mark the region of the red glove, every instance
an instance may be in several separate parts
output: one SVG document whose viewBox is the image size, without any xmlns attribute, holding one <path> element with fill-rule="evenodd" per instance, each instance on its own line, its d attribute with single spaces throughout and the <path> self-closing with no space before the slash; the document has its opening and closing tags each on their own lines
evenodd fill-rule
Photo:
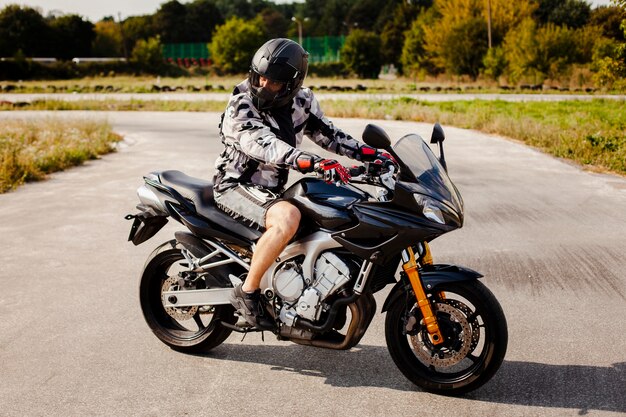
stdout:
<svg viewBox="0 0 626 417">
<path fill-rule="evenodd" d="M 393 157 L 393 156 L 386 152 L 378 150 L 374 148 L 367 145 L 363 145 L 358 151 L 357 155 L 357 159 L 366 162 L 373 162 L 388 167 L 390 162 L 397 166 L 397 163 Z"/>
<path fill-rule="evenodd" d="M 380 164 L 384 167 L 388 168 L 392 165 L 396 166 L 397 168 L 397 163 L 395 159 L 393 156 L 386 152 L 379 152 L 376 157 L 376 158 L 373 163 Z"/>
<path fill-rule="evenodd" d="M 323 174 L 323 178 L 327 183 L 332 184 L 339 182 L 342 183 L 347 183 L 351 177 L 349 171 L 335 160 L 328 159 L 324 159 L 319 162 L 315 165 L 317 171 Z"/>
</svg>

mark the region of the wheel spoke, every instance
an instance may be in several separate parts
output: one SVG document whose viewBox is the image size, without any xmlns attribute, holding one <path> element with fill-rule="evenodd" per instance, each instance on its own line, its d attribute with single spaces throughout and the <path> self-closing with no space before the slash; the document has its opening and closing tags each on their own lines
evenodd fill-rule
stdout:
<svg viewBox="0 0 626 417">
<path fill-rule="evenodd" d="M 468 359 L 474 364 L 478 362 L 479 359 L 480 358 L 476 356 L 471 354 L 469 354 L 465 357 Z"/>
<path fill-rule="evenodd" d="M 199 312 L 197 312 L 193 317 L 193 318 L 197 325 L 199 329 L 199 330 L 203 330 L 206 327 L 202 322 Z"/>
</svg>

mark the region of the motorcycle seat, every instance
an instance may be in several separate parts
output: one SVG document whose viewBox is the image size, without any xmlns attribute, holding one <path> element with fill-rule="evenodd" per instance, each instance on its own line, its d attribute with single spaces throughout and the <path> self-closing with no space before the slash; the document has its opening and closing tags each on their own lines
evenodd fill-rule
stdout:
<svg viewBox="0 0 626 417">
<path fill-rule="evenodd" d="M 177 191 L 185 198 L 191 201 L 194 205 L 198 214 L 216 224 L 222 229 L 228 230 L 229 232 L 253 242 L 259 239 L 262 232 L 248 227 L 240 223 L 218 208 L 215 204 L 213 192 L 213 182 L 189 176 L 177 170 L 160 171 L 159 176 L 162 184 L 173 188 Z"/>
</svg>

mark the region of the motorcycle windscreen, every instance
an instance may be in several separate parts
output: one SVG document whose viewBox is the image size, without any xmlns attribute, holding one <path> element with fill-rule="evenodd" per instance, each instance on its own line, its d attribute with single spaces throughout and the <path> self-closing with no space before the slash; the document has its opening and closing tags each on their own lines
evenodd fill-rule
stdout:
<svg viewBox="0 0 626 417">
<path fill-rule="evenodd" d="M 429 196 L 449 206 L 459 213 L 463 213 L 463 201 L 460 194 L 436 156 L 420 136 L 416 134 L 410 134 L 401 138 L 394 146 L 394 150 L 401 159 L 410 170 L 414 178 L 416 178 L 417 184 L 414 188 L 415 192 Z"/>
</svg>

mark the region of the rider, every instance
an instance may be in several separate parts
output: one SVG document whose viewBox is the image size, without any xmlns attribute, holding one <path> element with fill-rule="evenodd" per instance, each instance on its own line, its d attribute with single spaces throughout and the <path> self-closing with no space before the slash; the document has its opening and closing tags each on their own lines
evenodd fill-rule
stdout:
<svg viewBox="0 0 626 417">
<path fill-rule="evenodd" d="M 280 196 L 287 181 L 289 169 L 295 169 L 303 173 L 318 171 L 323 173 L 326 181 L 334 183 L 348 181 L 350 176 L 347 170 L 335 160 L 326 159 L 299 149 L 304 134 L 325 149 L 360 161 L 387 160 L 389 156 L 359 142 L 334 126 L 323 114 L 311 90 L 302 86 L 308 67 L 308 53 L 297 43 L 288 39 L 272 39 L 264 44 L 253 56 L 248 78 L 234 88 L 220 125 L 220 136 L 225 148 L 216 162 L 216 174 L 214 180 L 214 195 L 217 206 L 239 221 L 264 232 L 256 244 L 248 274 L 243 284 L 236 286 L 230 301 L 249 324 L 264 329 L 272 328 L 274 324 L 266 315 L 260 303 L 260 282 L 263 275 L 297 232 L 301 217 L 300 211 L 288 201 L 281 200 Z"/>
</svg>

